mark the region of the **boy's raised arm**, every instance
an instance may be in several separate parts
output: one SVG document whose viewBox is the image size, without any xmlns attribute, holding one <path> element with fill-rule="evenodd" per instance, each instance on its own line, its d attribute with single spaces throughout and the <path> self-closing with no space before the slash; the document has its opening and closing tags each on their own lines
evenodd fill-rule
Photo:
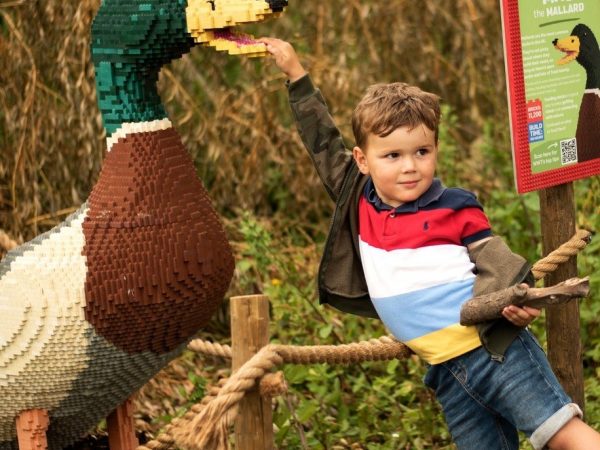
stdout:
<svg viewBox="0 0 600 450">
<path fill-rule="evenodd" d="M 297 55 L 291 44 L 282 40 L 273 38 L 263 38 L 258 41 L 265 43 L 269 52 L 273 55 L 276 64 L 287 76 L 289 80 L 288 84 L 290 104 L 300 136 L 327 191 L 331 198 L 336 201 L 345 178 L 349 166 L 353 164 L 352 155 L 346 148 L 341 135 L 330 114 L 326 103 L 319 90 L 315 88 L 307 72 L 301 64 Z"/>
</svg>

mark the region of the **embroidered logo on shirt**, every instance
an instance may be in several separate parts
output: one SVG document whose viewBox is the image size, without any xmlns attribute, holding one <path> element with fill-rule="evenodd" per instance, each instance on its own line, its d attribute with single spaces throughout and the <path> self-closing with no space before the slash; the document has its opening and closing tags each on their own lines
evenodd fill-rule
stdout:
<svg viewBox="0 0 600 450">
<path fill-rule="evenodd" d="M 429 229 L 429 225 L 428 221 L 425 221 L 423 224 L 423 230 L 426 231 Z"/>
</svg>

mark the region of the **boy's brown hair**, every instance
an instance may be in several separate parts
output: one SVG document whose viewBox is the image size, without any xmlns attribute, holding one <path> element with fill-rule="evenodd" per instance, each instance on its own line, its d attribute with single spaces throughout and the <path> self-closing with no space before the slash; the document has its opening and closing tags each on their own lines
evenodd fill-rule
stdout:
<svg viewBox="0 0 600 450">
<path fill-rule="evenodd" d="M 387 84 L 376 84 L 369 87 L 363 97 L 354 110 L 352 117 L 352 126 L 356 145 L 364 150 L 369 134 L 374 134 L 380 137 L 386 137 L 399 127 L 407 126 L 411 129 L 422 124 L 434 131 L 436 143 L 438 139 L 439 124 L 441 116 L 440 99 L 437 95 L 423 91 L 419 88 L 405 83 L 396 82 Z"/>
</svg>

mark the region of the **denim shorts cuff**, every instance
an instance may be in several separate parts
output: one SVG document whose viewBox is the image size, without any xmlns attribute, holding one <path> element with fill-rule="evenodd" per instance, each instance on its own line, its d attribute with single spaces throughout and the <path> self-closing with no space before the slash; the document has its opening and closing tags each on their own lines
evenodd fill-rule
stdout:
<svg viewBox="0 0 600 450">
<path fill-rule="evenodd" d="M 575 417 L 583 418 L 583 414 L 579 406 L 573 402 L 565 405 L 539 426 L 534 432 L 529 439 L 535 450 L 544 450 L 548 441 L 565 425 L 572 419 Z"/>
</svg>

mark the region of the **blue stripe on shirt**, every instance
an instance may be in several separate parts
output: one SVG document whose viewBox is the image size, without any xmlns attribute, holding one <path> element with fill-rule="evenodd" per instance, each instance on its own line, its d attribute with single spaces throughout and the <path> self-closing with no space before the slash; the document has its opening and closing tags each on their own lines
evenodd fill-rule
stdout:
<svg viewBox="0 0 600 450">
<path fill-rule="evenodd" d="M 396 338 L 403 342 L 406 342 L 457 323 L 459 323 L 460 311 L 463 302 L 472 297 L 474 278 L 466 280 L 444 284 L 429 288 L 404 294 L 372 300 L 378 314 L 386 326 Z"/>
</svg>

